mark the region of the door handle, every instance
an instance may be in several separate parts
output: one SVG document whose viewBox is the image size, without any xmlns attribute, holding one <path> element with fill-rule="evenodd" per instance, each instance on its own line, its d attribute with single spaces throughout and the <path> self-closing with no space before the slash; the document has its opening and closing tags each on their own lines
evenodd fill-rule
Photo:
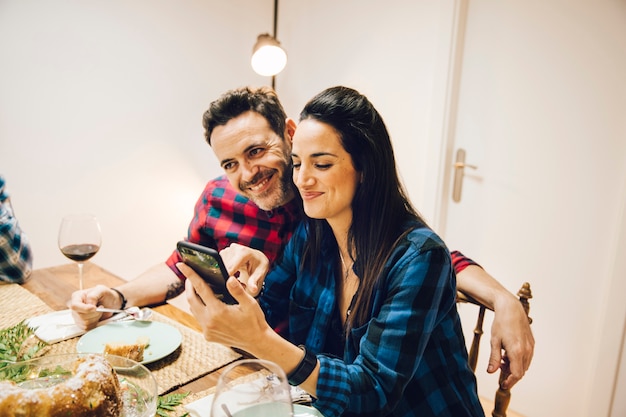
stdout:
<svg viewBox="0 0 626 417">
<path fill-rule="evenodd" d="M 454 176 L 452 198 L 454 202 L 460 202 L 461 199 L 464 173 L 465 168 L 475 169 L 479 168 L 477 166 L 465 163 L 466 152 L 463 148 L 458 148 L 456 155 L 456 161 L 453 166 L 455 171 Z"/>
</svg>

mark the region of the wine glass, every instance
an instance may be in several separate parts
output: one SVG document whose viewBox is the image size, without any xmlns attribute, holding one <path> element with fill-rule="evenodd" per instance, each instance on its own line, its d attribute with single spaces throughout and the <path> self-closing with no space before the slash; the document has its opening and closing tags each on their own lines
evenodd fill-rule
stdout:
<svg viewBox="0 0 626 417">
<path fill-rule="evenodd" d="M 73 261 L 77 262 L 79 278 L 79 288 L 83 290 L 83 264 L 97 253 L 101 245 L 101 231 L 99 223 L 95 216 L 88 214 L 72 214 L 64 217 L 61 223 L 58 236 L 58 245 L 61 251 L 65 256 Z"/>
<path fill-rule="evenodd" d="M 269 361 L 257 359 L 244 359 L 233 363 L 225 368 L 218 380 L 211 408 L 211 417 L 293 417 L 293 406 L 288 382 L 284 372 L 277 364 Z"/>
</svg>

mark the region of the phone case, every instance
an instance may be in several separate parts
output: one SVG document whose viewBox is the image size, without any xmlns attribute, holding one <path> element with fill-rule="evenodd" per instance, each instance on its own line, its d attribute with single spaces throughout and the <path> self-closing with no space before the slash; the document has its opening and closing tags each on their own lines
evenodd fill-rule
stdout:
<svg viewBox="0 0 626 417">
<path fill-rule="evenodd" d="M 236 302 L 228 292 L 225 285 L 228 275 L 220 255 L 215 249 L 185 241 L 181 241 L 177 243 L 177 249 L 184 263 L 192 268 L 206 283 L 210 285 L 215 295 L 227 304 L 236 304 Z"/>
</svg>

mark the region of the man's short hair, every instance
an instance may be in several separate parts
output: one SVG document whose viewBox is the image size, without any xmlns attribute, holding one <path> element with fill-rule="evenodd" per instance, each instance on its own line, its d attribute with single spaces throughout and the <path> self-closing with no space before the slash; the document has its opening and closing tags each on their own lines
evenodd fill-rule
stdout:
<svg viewBox="0 0 626 417">
<path fill-rule="evenodd" d="M 251 87 L 241 87 L 241 88 L 230 90 L 211 103 L 208 110 L 203 114 L 203 126 L 205 129 L 205 137 L 207 142 L 211 145 L 211 135 L 216 126 L 225 125 L 229 121 L 248 111 L 253 111 L 264 117 L 268 122 L 272 130 L 280 137 L 284 139 L 285 124 L 287 116 L 274 90 L 268 87 L 253 88 Z"/>
</svg>

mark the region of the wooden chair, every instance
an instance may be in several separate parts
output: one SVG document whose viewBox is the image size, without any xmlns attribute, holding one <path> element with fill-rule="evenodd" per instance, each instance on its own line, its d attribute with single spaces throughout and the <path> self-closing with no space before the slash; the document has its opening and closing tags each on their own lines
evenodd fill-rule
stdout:
<svg viewBox="0 0 626 417">
<path fill-rule="evenodd" d="M 457 294 L 457 302 L 468 303 L 473 304 L 479 307 L 478 316 L 473 334 L 473 338 L 468 354 L 470 367 L 475 372 L 477 363 L 480 340 L 483 333 L 483 323 L 486 309 L 490 309 L 476 300 L 459 291 Z M 488 409 L 492 409 L 491 417 L 507 417 L 507 409 L 510 402 L 511 395 L 510 390 L 502 387 L 502 384 L 507 374 L 501 370 L 499 377 L 499 387 L 496 392 L 493 404 L 481 398 L 481 402 L 487 415 Z M 529 309 L 530 311 L 529 300 L 533 297 L 529 283 L 525 282 L 517 293 L 517 295 L 527 315 L 529 315 Z M 517 413 L 509 412 L 508 417 L 513 417 Z M 529 323 L 532 323 L 532 318 L 529 317 Z"/>
</svg>

